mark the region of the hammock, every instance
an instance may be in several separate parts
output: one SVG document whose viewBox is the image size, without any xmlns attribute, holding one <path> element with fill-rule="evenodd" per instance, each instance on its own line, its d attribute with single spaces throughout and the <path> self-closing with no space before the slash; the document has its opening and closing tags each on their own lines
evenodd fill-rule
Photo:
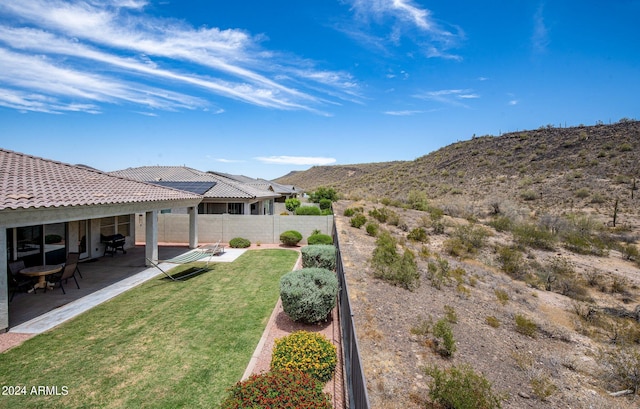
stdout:
<svg viewBox="0 0 640 409">
<path fill-rule="evenodd" d="M 146 258 L 149 263 L 160 270 L 167 277 L 174 281 L 178 281 L 200 273 L 208 269 L 211 256 L 214 256 L 224 252 L 224 248 L 217 244 L 214 247 L 210 248 L 195 249 L 186 253 L 167 260 L 158 260 L 158 264 L 147 258 Z M 206 264 L 201 268 L 196 269 L 186 274 L 182 274 L 177 278 L 165 271 L 158 265 L 161 263 L 170 263 L 178 265 L 186 264 L 200 260 L 206 258 L 207 258 Z"/>
</svg>

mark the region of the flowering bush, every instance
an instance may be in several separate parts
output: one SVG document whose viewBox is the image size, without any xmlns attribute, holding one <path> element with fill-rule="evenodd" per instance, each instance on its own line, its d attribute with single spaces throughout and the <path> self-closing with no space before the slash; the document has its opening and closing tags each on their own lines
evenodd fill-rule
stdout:
<svg viewBox="0 0 640 409">
<path fill-rule="evenodd" d="M 253 375 L 243 382 L 239 382 L 229 389 L 229 394 L 221 405 L 221 409 L 254 409 L 259 408 L 282 409 L 286 408 L 315 409 L 332 409 L 330 395 L 322 392 L 322 384 L 309 375 L 299 371 L 285 371 L 277 370 L 257 375 Z"/>
<path fill-rule="evenodd" d="M 321 334 L 304 331 L 297 331 L 288 336 L 282 338 L 276 339 L 272 355 L 271 366 L 271 370 L 297 370 L 308 374 L 322 383 L 328 382 L 332 377 L 336 367 L 337 357 L 336 347 L 325 337 Z"/>
</svg>

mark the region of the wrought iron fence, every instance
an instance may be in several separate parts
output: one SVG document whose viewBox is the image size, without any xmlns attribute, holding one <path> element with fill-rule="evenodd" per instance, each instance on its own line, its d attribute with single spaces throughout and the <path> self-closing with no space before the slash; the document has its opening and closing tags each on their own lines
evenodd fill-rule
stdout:
<svg viewBox="0 0 640 409">
<path fill-rule="evenodd" d="M 334 219 L 333 234 L 334 244 L 337 250 L 336 259 L 336 270 L 340 286 L 339 301 L 339 311 L 342 334 L 342 346 L 344 357 L 344 370 L 348 408 L 353 409 L 368 409 L 370 408 L 364 373 L 361 362 L 352 311 L 349 298 L 348 287 L 345 277 L 337 230 Z"/>
</svg>

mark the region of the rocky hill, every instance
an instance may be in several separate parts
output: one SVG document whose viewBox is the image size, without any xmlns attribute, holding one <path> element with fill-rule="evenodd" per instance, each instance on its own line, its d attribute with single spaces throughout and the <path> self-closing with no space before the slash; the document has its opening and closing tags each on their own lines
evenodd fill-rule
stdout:
<svg viewBox="0 0 640 409">
<path fill-rule="evenodd" d="M 321 186 L 332 186 L 345 198 L 355 199 L 405 201 L 411 191 L 426 192 L 428 199 L 441 203 L 461 203 L 478 209 L 489 209 L 491 204 L 511 204 L 537 211 L 562 212 L 580 209 L 602 214 L 611 213 L 617 199 L 622 212 L 637 212 L 637 201 L 631 201 L 632 191 L 637 199 L 637 180 L 640 176 L 640 122 L 625 120 L 615 124 L 564 128 L 545 127 L 540 129 L 510 133 L 498 137 L 484 136 L 452 144 L 415 160 L 351 165 L 321 166 L 276 179 L 281 183 L 298 185 L 309 191 Z"/>
</svg>

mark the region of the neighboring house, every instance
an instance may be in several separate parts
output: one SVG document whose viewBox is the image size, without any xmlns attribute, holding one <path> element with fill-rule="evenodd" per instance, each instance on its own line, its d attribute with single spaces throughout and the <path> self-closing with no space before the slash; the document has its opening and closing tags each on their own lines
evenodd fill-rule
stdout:
<svg viewBox="0 0 640 409">
<path fill-rule="evenodd" d="M 208 172 L 210 173 L 235 180 L 238 182 L 264 190 L 269 190 L 281 195 L 277 199 L 276 197 L 275 202 L 283 203 L 290 198 L 295 198 L 302 195 L 304 192 L 291 185 L 283 185 L 273 181 L 259 178 L 255 179 L 242 175 L 234 175 L 217 172 Z"/>
<path fill-rule="evenodd" d="M 203 197 L 197 194 L 119 177 L 81 166 L 67 164 L 6 150 L 0 148 L 0 247 L 6 250 L 0 252 L 0 332 L 8 327 L 8 293 L 7 270 L 8 262 L 20 259 L 24 260 L 27 266 L 60 263 L 65 261 L 69 252 L 79 252 L 82 258 L 92 258 L 102 256 L 104 252 L 103 237 L 121 233 L 126 239 L 126 247 L 134 245 L 135 229 L 139 222 L 134 215 L 145 219 L 145 256 L 151 260 L 158 260 L 157 223 L 158 213 L 165 209 L 180 207 L 189 209 L 189 243 L 191 247 L 197 247 L 197 208 Z"/>
<path fill-rule="evenodd" d="M 199 214 L 233 214 L 256 215 L 274 215 L 274 202 L 280 198 L 281 194 L 268 185 L 252 185 L 223 174 L 200 171 L 192 168 L 181 166 L 143 166 L 145 167 L 132 168 L 111 172 L 109 174 L 185 190 L 202 194 L 204 198 L 198 209 Z M 173 212 L 181 212 L 178 208 Z"/>
</svg>

